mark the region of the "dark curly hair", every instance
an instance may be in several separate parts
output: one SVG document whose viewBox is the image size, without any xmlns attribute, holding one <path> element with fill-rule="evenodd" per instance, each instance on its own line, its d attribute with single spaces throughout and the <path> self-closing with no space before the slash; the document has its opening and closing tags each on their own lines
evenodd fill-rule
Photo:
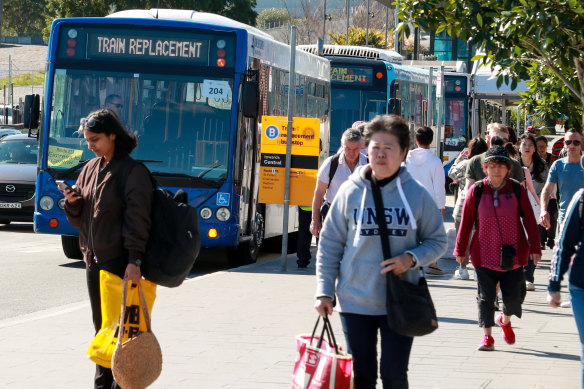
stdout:
<svg viewBox="0 0 584 389">
<path fill-rule="evenodd" d="M 137 146 L 137 139 L 135 135 L 127 131 L 115 112 L 109 109 L 99 109 L 90 113 L 81 124 L 80 131 L 87 130 L 96 133 L 103 133 L 107 135 L 114 134 L 116 135 L 115 142 L 115 156 L 129 155 Z"/>
</svg>

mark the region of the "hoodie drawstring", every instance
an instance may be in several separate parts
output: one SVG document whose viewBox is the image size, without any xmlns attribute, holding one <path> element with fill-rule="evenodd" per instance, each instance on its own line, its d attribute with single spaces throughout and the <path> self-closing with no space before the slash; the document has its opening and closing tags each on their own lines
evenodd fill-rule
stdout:
<svg viewBox="0 0 584 389">
<path fill-rule="evenodd" d="M 361 202 L 360 208 L 358 214 L 358 218 L 356 230 L 354 239 L 353 243 L 353 247 L 358 247 L 359 242 L 361 233 L 360 233 L 362 225 L 362 221 L 363 217 L 365 201 L 366 197 L 367 188 L 365 185 L 362 197 Z"/>
<path fill-rule="evenodd" d="M 409 204 L 405 196 L 401 185 L 401 181 L 400 177 L 397 177 L 397 187 L 401 198 L 403 202 L 410 219 L 412 223 L 412 228 L 413 230 L 417 230 L 417 223 Z"/>
</svg>

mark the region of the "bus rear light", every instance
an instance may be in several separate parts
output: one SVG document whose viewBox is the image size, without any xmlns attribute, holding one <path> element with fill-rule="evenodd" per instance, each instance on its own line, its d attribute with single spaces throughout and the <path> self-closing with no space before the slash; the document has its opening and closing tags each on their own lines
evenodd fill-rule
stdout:
<svg viewBox="0 0 584 389">
<path fill-rule="evenodd" d="M 72 39 L 68 39 L 67 43 L 68 47 L 72 48 L 76 46 L 77 44 L 76 40 L 71 38 Z"/>
<path fill-rule="evenodd" d="M 225 59 L 221 58 L 217 59 L 217 66 L 220 67 L 224 67 L 226 63 Z"/>
<path fill-rule="evenodd" d="M 49 220 L 49 225 L 51 228 L 55 228 L 58 227 L 59 223 L 57 219 L 53 218 Z"/>
<path fill-rule="evenodd" d="M 208 237 L 212 239 L 217 238 L 218 234 L 218 231 L 214 228 L 210 228 L 208 231 Z"/>
<path fill-rule="evenodd" d="M 66 50 L 66 54 L 70 57 L 71 57 L 75 56 L 76 52 L 73 48 L 69 48 Z"/>
<path fill-rule="evenodd" d="M 381 72 L 377 72 L 376 74 L 376 78 L 378 79 L 382 79 L 383 77 L 383 73 Z"/>
<path fill-rule="evenodd" d="M 226 44 L 226 41 L 221 39 L 222 40 L 218 40 L 216 44 L 219 49 L 221 49 L 225 48 Z"/>
<path fill-rule="evenodd" d="M 226 51 L 224 49 L 221 49 L 217 50 L 217 56 L 221 58 L 224 58 L 226 54 Z"/>
</svg>

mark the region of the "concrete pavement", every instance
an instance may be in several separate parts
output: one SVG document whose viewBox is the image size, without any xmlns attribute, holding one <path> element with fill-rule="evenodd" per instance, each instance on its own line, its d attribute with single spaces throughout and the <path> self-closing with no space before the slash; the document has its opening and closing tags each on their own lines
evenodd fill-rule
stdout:
<svg viewBox="0 0 584 389">
<path fill-rule="evenodd" d="M 287 257 L 288 273 L 281 273 L 279 259 L 190 279 L 177 289 L 160 288 L 152 315 L 153 327 L 163 350 L 163 372 L 152 388 L 271 388 L 288 388 L 295 357 L 295 335 L 311 331 L 316 315 L 312 307 L 315 285 L 313 264 L 306 270 L 296 270 L 294 254 Z M 536 272 L 536 291 L 527 293 L 523 318 L 513 320 L 518 342 L 510 347 L 503 340 L 498 328 L 494 330 L 496 352 L 480 352 L 475 350 L 483 332 L 477 327 L 476 288 L 474 281 L 453 280 L 452 275 L 456 267 L 454 260 L 440 259 L 439 266 L 450 273 L 445 276 L 428 276 L 431 292 L 437 307 L 440 327 L 434 334 L 415 339 L 410 362 L 410 387 L 415 388 L 579 388 L 580 346 L 571 309 L 551 309 L 545 302 L 545 287 L 551 251 L 547 250 Z M 94 365 L 84 356 L 92 336 L 89 303 L 78 303 L 33 314 L 0 321 L 0 388 L 91 388 Z M 334 313 L 332 321 L 338 339 L 344 345 L 338 314 Z"/>
</svg>

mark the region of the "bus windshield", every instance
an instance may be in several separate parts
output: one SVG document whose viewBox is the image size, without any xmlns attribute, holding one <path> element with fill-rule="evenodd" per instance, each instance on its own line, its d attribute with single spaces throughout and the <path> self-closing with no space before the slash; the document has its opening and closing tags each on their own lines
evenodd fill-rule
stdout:
<svg viewBox="0 0 584 389">
<path fill-rule="evenodd" d="M 352 126 L 354 122 L 363 120 L 368 121 L 372 120 L 377 114 L 384 114 L 387 102 L 386 92 L 382 91 L 352 89 L 336 88 L 332 88 L 331 93 L 331 107 L 330 154 L 336 153 L 341 144 L 341 137 L 344 131 Z"/>
<path fill-rule="evenodd" d="M 155 175 L 190 179 L 199 177 L 219 185 L 227 179 L 228 157 L 232 101 L 233 79 L 213 77 L 80 70 L 74 69 L 56 69 L 54 79 L 47 156 L 47 165 L 52 171 L 70 169 L 81 161 L 96 157 L 88 148 L 82 133 L 78 132 L 80 120 L 97 108 L 109 108 L 116 112 L 126 128 L 138 136 L 138 146 L 131 156 L 144 162 Z M 185 182 L 182 186 L 198 186 L 195 181 Z"/>
</svg>

